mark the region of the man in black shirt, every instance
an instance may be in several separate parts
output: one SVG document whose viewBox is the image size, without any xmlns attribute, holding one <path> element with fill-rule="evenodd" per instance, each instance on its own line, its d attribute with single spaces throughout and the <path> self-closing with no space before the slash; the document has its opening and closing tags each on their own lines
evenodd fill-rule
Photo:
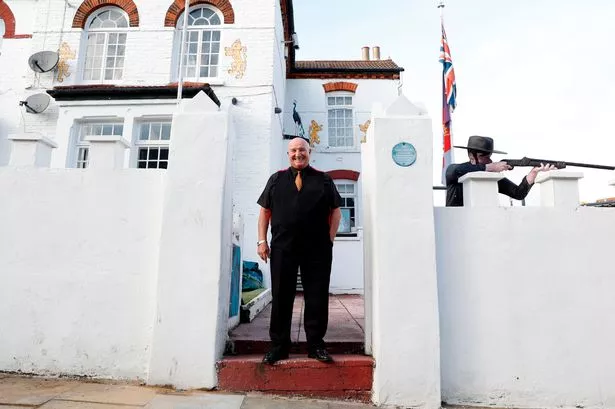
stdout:
<svg viewBox="0 0 615 409">
<path fill-rule="evenodd" d="M 469 161 L 461 164 L 451 164 L 446 170 L 446 185 L 447 189 L 446 206 L 463 206 L 463 185 L 457 181 L 459 178 L 468 173 L 477 171 L 500 172 L 512 169 L 512 167 L 505 162 L 492 162 L 491 157 L 492 153 L 507 154 L 494 149 L 494 143 L 492 138 L 480 136 L 470 136 L 467 146 L 454 146 L 457 148 L 467 149 L 468 153 Z M 498 192 L 520 201 L 526 197 L 535 181 L 538 172 L 554 170 L 554 166 L 541 164 L 541 166 L 533 168 L 523 179 L 519 186 L 515 184 L 507 178 L 502 179 L 498 181 Z"/>
<path fill-rule="evenodd" d="M 304 138 L 295 138 L 288 143 L 289 168 L 275 173 L 270 177 L 264 190 L 257 202 L 261 206 L 258 222 L 258 254 L 264 262 L 271 258 L 272 306 L 270 326 L 271 348 L 262 361 L 267 364 L 273 364 L 279 360 L 288 358 L 293 306 L 296 291 L 297 273 L 300 268 L 305 303 L 304 323 L 308 347 L 308 356 L 323 362 L 333 362 L 325 347 L 324 338 L 328 323 L 328 303 L 333 244 L 341 217 L 341 198 L 330 176 L 309 166 L 310 147 Z M 267 232 L 270 222 L 272 232 L 271 249 L 267 243 Z"/>
</svg>

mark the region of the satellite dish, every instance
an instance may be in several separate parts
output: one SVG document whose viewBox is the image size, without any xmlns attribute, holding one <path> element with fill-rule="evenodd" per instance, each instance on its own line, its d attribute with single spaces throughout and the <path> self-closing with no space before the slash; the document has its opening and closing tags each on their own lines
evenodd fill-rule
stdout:
<svg viewBox="0 0 615 409">
<path fill-rule="evenodd" d="M 52 51 L 42 51 L 34 54 L 29 58 L 28 63 L 30 67 L 34 72 L 41 73 L 47 72 L 53 70 L 57 65 L 59 61 L 59 53 Z"/>
<path fill-rule="evenodd" d="M 25 106 L 28 113 L 37 114 L 42 113 L 48 106 L 50 102 L 50 96 L 44 93 L 35 94 L 30 96 L 24 101 L 20 101 L 19 104 L 21 106 Z"/>
</svg>

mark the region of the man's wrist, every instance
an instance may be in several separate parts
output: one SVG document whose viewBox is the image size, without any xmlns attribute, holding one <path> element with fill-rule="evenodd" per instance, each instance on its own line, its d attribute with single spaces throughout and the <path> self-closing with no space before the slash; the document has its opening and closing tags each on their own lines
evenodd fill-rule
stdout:
<svg viewBox="0 0 615 409">
<path fill-rule="evenodd" d="M 257 242 L 257 246 L 261 246 L 260 245 L 267 242 L 267 240 L 265 239 L 261 240 L 258 240 Z"/>
</svg>

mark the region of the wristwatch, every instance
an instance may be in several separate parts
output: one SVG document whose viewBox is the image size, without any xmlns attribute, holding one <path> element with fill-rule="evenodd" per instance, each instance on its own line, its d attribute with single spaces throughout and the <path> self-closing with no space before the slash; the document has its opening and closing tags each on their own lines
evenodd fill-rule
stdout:
<svg viewBox="0 0 615 409">
<path fill-rule="evenodd" d="M 267 242 L 267 240 L 260 240 L 258 241 L 257 242 L 257 246 L 261 246 L 260 245 Z"/>
</svg>

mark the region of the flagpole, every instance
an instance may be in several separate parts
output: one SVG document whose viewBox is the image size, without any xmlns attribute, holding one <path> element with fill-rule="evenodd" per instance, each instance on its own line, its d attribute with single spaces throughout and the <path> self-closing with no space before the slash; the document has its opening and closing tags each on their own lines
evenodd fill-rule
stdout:
<svg viewBox="0 0 615 409">
<path fill-rule="evenodd" d="M 184 0 L 185 5 L 183 18 L 184 16 L 182 31 L 180 49 L 179 74 L 178 78 L 178 82 L 177 103 L 179 104 L 181 100 L 182 96 L 183 89 L 184 63 L 184 54 L 188 23 L 189 12 L 190 6 L 190 0 Z"/>
</svg>

